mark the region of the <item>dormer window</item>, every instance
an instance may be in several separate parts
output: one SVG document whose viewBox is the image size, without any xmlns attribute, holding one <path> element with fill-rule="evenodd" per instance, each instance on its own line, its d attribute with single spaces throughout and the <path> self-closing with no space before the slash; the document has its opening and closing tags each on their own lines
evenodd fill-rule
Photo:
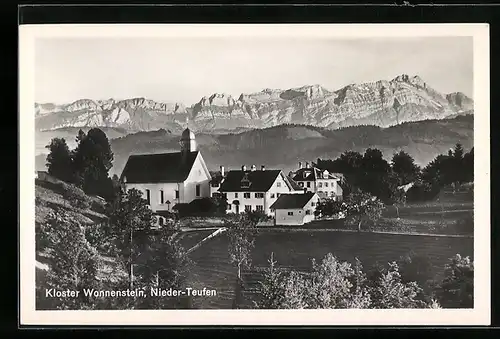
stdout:
<svg viewBox="0 0 500 339">
<path fill-rule="evenodd" d="M 241 181 L 241 188 L 249 188 L 251 184 L 247 174 L 245 174 L 245 175 Z"/>
</svg>

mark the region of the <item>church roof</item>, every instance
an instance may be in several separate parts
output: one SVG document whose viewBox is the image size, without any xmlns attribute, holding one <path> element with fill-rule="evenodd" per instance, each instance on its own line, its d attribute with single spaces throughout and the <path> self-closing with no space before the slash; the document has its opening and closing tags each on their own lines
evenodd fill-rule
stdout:
<svg viewBox="0 0 500 339">
<path fill-rule="evenodd" d="M 231 170 L 227 172 L 226 177 L 222 183 L 221 187 L 219 188 L 219 192 L 265 192 L 269 190 L 282 170 L 257 170 L 253 171 L 249 170 L 245 171 L 239 170 Z M 242 179 L 248 179 L 248 185 L 242 184 Z"/>
<path fill-rule="evenodd" d="M 308 192 L 301 194 L 281 194 L 277 200 L 270 206 L 270 209 L 294 209 L 303 208 L 311 199 L 315 193 L 313 192 Z"/>
<path fill-rule="evenodd" d="M 131 155 L 128 159 L 121 176 L 121 179 L 126 178 L 126 183 L 176 183 L 185 181 L 189 174 L 199 151 L 188 152 L 185 157 L 179 152 L 155 154 Z"/>
</svg>

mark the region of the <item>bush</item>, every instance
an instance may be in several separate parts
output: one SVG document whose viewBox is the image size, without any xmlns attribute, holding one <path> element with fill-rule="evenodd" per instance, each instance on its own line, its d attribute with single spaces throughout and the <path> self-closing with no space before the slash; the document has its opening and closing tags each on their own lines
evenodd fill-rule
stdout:
<svg viewBox="0 0 500 339">
<path fill-rule="evenodd" d="M 474 280 L 474 262 L 468 257 L 463 257 L 458 254 L 451 258 L 445 268 L 445 277 L 439 284 L 436 290 L 436 294 L 439 299 L 440 304 L 445 308 L 473 308 Z"/>
<path fill-rule="evenodd" d="M 219 207 L 215 200 L 211 198 L 203 198 L 199 199 L 196 199 L 188 204 L 184 203 L 175 204 L 172 209 L 177 212 L 180 218 L 189 217 L 200 217 L 213 216 L 220 215 Z"/>
<path fill-rule="evenodd" d="M 416 183 L 407 191 L 406 196 L 406 202 L 419 202 L 431 200 L 435 198 L 439 192 L 439 189 L 436 187 L 434 187 L 427 183 Z"/>
<path fill-rule="evenodd" d="M 455 230 L 457 233 L 466 234 L 473 234 L 474 232 L 474 220 L 473 213 L 471 213 L 462 219 L 456 221 L 455 224 Z"/>
<path fill-rule="evenodd" d="M 265 221 L 269 219 L 269 218 L 264 212 L 253 210 L 255 211 L 246 212 L 246 215 L 249 220 L 256 224 L 261 221 Z"/>
<path fill-rule="evenodd" d="M 74 207 L 81 209 L 87 209 L 90 207 L 90 203 L 87 198 L 87 197 L 84 192 L 80 189 L 72 185 L 68 185 L 65 189 L 63 193 L 63 197 L 70 202 L 70 204 Z"/>
</svg>

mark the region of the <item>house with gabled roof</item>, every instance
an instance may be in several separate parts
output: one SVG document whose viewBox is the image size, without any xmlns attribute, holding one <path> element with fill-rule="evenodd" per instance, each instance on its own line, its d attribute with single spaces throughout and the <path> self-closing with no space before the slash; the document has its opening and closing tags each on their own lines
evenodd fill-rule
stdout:
<svg viewBox="0 0 500 339">
<path fill-rule="evenodd" d="M 303 193 L 303 190 L 279 169 L 267 169 L 263 165 L 259 171 L 254 165 L 248 170 L 246 166 L 242 166 L 241 170 L 229 170 L 221 180 L 219 188 L 217 192 L 226 196 L 228 203 L 227 212 L 236 214 L 250 211 L 260 211 L 272 217 L 270 206 L 279 198 L 281 194 L 298 194 Z"/>
<path fill-rule="evenodd" d="M 312 221 L 315 219 L 314 213 L 320 197 L 315 193 L 310 191 L 299 194 L 283 194 L 269 207 L 274 214 L 275 225 L 303 225 Z"/>
<path fill-rule="evenodd" d="M 296 171 L 292 173 L 291 177 L 303 190 L 311 192 L 317 193 L 320 198 L 323 199 L 329 198 L 337 201 L 342 200 L 343 192 L 341 185 L 343 183 L 344 179 L 343 175 L 339 173 L 334 173 L 311 166 L 307 161 L 304 167 L 303 167 L 301 162 L 299 162 L 299 167 Z"/>
<path fill-rule="evenodd" d="M 170 211 L 173 206 L 180 203 L 189 203 L 193 200 L 210 196 L 210 185 L 211 175 L 201 153 L 197 149 L 194 133 L 187 128 L 182 134 L 180 141 L 181 148 L 179 152 L 134 155 L 130 155 L 120 177 L 121 182 L 125 185 L 126 190 L 134 188 L 142 192 L 153 212 L 162 211 Z"/>
</svg>

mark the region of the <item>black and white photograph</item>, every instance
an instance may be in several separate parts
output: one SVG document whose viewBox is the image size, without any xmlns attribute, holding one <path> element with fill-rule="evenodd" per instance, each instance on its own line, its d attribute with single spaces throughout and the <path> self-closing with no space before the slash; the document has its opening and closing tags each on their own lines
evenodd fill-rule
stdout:
<svg viewBox="0 0 500 339">
<path fill-rule="evenodd" d="M 291 324 L 441 324 L 482 324 L 489 321 L 489 66 L 487 25 L 289 25 L 234 25 L 106 25 L 32 26 L 20 31 L 21 215 L 21 307 L 30 323 L 109 323 L 146 324 Z M 104 315 L 101 311 L 121 311 Z"/>
</svg>

